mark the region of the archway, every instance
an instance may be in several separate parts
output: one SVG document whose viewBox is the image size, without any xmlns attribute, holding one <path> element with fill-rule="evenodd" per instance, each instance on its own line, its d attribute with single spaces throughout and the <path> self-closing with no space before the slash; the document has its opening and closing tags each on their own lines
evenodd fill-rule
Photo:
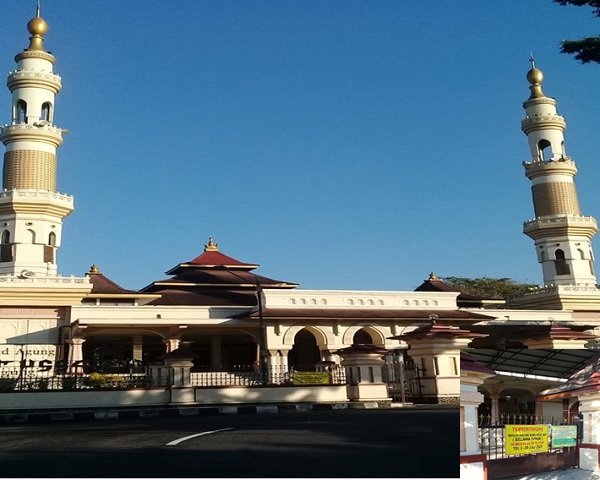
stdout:
<svg viewBox="0 0 600 480">
<path fill-rule="evenodd" d="M 294 340 L 293 348 L 290 350 L 288 358 L 290 367 L 297 371 L 315 371 L 315 365 L 322 360 L 316 338 L 308 329 L 302 329 L 295 335 Z"/>
<path fill-rule="evenodd" d="M 369 332 L 365 329 L 364 328 L 360 330 L 359 330 L 354 334 L 353 339 L 353 344 L 362 344 L 373 345 L 374 343 L 373 339 Z"/>
</svg>

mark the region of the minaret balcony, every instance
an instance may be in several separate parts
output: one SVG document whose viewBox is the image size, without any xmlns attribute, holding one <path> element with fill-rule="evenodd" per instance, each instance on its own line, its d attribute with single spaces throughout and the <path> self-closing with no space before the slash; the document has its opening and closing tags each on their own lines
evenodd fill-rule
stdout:
<svg viewBox="0 0 600 480">
<path fill-rule="evenodd" d="M 527 136 L 533 131 L 544 129 L 559 129 L 564 131 L 566 127 L 566 122 L 563 117 L 557 114 L 548 114 L 544 115 L 527 116 L 521 123 L 521 129 Z"/>
<path fill-rule="evenodd" d="M 56 95 L 62 88 L 61 77 L 55 74 L 49 72 L 45 72 L 28 70 L 16 70 L 9 73 L 7 80 L 7 86 L 11 92 L 19 88 L 44 88 L 50 90 Z"/>
<path fill-rule="evenodd" d="M 569 156 L 563 156 L 556 159 L 527 162 L 523 162 L 526 176 L 531 179 L 543 175 L 566 175 L 575 176 L 577 172 L 577 169 L 574 161 Z"/>
<path fill-rule="evenodd" d="M 63 129 L 51 125 L 38 123 L 36 124 L 21 124 L 5 125 L 0 128 L 0 140 L 6 145 L 16 142 L 23 141 L 40 141 L 51 144 L 55 147 L 59 147 L 63 141 Z"/>
<path fill-rule="evenodd" d="M 0 191 L 0 215 L 16 213 L 38 213 L 55 215 L 62 217 L 69 215 L 74 209 L 74 197 L 63 193 L 40 190 L 8 190 Z"/>
<path fill-rule="evenodd" d="M 563 215 L 542 216 L 523 223 L 523 233 L 527 235 L 534 240 L 556 235 L 578 235 L 590 238 L 598 231 L 597 222 L 595 218 L 591 216 Z"/>
</svg>

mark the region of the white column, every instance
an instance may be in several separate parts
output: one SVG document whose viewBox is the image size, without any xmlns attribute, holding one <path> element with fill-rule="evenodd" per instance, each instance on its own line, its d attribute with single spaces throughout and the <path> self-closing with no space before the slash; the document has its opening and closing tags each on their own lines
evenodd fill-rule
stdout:
<svg viewBox="0 0 600 480">
<path fill-rule="evenodd" d="M 80 338 L 73 338 L 66 341 L 69 345 L 68 366 L 68 373 L 73 374 L 79 374 L 83 373 L 83 353 L 82 346 L 86 339 Z"/>
<path fill-rule="evenodd" d="M 579 450 L 579 461 L 581 469 L 596 471 L 600 471 L 600 392 L 594 392 L 590 394 L 580 394 L 579 399 L 580 403 L 579 410 L 583 417 L 583 440 Z"/>
<path fill-rule="evenodd" d="M 166 353 L 169 353 L 175 350 L 179 347 L 180 339 L 178 338 L 169 338 L 162 341 L 166 344 Z"/>
<path fill-rule="evenodd" d="M 485 379 L 490 377 L 492 374 L 467 370 L 461 370 L 460 389 L 461 428 L 460 437 L 460 453 L 461 457 L 460 474 L 460 478 L 464 480 L 484 480 L 486 476 L 484 464 L 485 457 L 481 455 L 478 439 L 478 407 L 484 400 L 484 396 L 478 391 L 477 387 L 482 384 Z"/>
<path fill-rule="evenodd" d="M 143 353 L 143 337 L 140 335 L 133 335 L 132 338 L 132 360 L 142 361 Z"/>
<path fill-rule="evenodd" d="M 279 356 L 277 350 L 268 350 L 267 361 L 267 377 L 269 383 L 278 383 L 279 377 L 278 372 L 279 368 Z"/>
<path fill-rule="evenodd" d="M 499 417 L 499 399 L 500 395 L 497 393 L 495 393 L 490 395 L 491 403 L 491 421 L 492 425 L 496 425 L 498 423 Z"/>
</svg>

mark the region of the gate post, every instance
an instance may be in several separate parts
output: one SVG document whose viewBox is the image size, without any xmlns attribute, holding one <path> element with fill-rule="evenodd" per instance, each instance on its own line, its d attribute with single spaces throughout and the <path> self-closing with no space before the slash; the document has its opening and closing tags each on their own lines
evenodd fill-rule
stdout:
<svg viewBox="0 0 600 480">
<path fill-rule="evenodd" d="M 494 371 L 486 367 L 477 364 L 473 357 L 461 352 L 460 379 L 460 417 L 461 424 L 460 429 L 460 479 L 481 480 L 486 479 L 486 456 L 481 453 L 479 446 L 478 417 L 477 412 L 478 406 L 484 401 L 484 397 L 476 388 L 483 383 L 485 379 L 495 375 Z"/>
<path fill-rule="evenodd" d="M 385 362 L 382 357 L 388 353 L 388 351 L 373 345 L 361 344 L 353 344 L 352 346 L 338 350 L 338 354 L 342 356 L 341 365 L 345 368 L 347 385 L 347 396 L 350 402 L 357 402 L 350 406 L 367 408 L 372 406 L 391 405 L 391 399 L 388 395 L 387 386 L 382 380 L 382 367 Z"/>
<path fill-rule="evenodd" d="M 600 471 L 600 372 L 595 372 L 584 386 L 590 389 L 596 389 L 596 391 L 581 392 L 577 392 L 580 404 L 579 410 L 583 417 L 582 419 L 583 439 L 579 446 L 579 462 L 580 468 L 593 471 Z"/>
<path fill-rule="evenodd" d="M 488 335 L 474 333 L 455 326 L 437 323 L 435 315 L 432 315 L 432 324 L 417 328 L 409 333 L 390 338 L 406 341 L 409 346 L 408 355 L 414 359 L 416 366 L 420 368 L 423 401 L 430 403 L 439 403 L 458 404 L 460 396 L 460 374 L 459 369 L 460 349 L 466 347 L 474 338 Z"/>
<path fill-rule="evenodd" d="M 181 347 L 162 356 L 164 363 L 164 367 L 169 370 L 170 404 L 183 404 L 196 403 L 195 398 L 195 389 L 192 385 L 191 380 L 191 369 L 193 366 L 193 352 Z"/>
</svg>

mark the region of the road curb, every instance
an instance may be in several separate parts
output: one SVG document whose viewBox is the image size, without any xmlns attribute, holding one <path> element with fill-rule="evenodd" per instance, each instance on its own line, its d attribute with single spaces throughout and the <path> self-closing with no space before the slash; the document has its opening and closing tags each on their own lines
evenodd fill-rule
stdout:
<svg viewBox="0 0 600 480">
<path fill-rule="evenodd" d="M 155 406 L 142 408 L 136 407 L 118 407 L 91 409 L 47 410 L 20 412 L 13 412 L 0 414 L 0 426 L 7 425 L 17 425 L 27 423 L 56 423 L 74 421 L 103 421 L 133 419 L 144 419 L 164 417 L 178 417 L 253 414 L 270 414 L 311 411 L 341 410 L 361 408 L 376 408 L 372 404 L 360 406 L 355 402 L 347 403 L 300 403 L 243 405 L 222 405 L 200 406 L 196 405 L 184 406 L 169 406 L 159 407 Z M 449 406 L 433 405 L 410 405 L 403 404 L 401 410 L 439 408 L 449 408 Z M 399 405 L 391 405 L 395 410 Z M 378 408 L 391 408 L 388 406 L 381 406 Z"/>
</svg>

